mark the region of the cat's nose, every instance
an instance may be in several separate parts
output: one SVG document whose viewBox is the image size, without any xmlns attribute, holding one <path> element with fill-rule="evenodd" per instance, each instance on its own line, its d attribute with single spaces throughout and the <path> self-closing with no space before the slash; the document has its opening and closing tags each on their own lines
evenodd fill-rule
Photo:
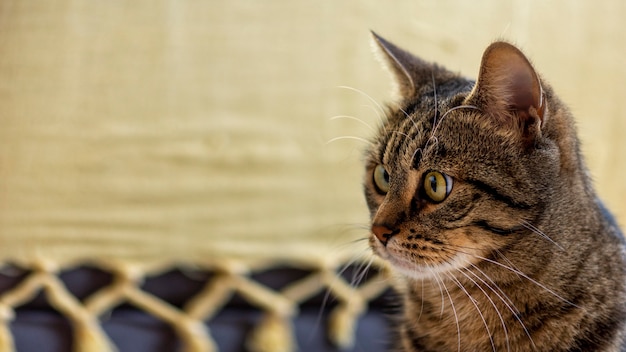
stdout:
<svg viewBox="0 0 626 352">
<path fill-rule="evenodd" d="M 373 224 L 371 229 L 373 233 L 382 244 L 386 246 L 387 243 L 392 236 L 396 235 L 396 234 L 400 232 L 397 230 L 395 231 L 388 228 L 387 226 L 383 225 Z"/>
</svg>

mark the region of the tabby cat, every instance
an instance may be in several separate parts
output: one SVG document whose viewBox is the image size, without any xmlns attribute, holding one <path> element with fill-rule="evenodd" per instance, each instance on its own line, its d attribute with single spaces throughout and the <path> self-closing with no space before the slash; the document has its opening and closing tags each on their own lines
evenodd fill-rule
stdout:
<svg viewBox="0 0 626 352">
<path fill-rule="evenodd" d="M 395 327 L 399 336 L 394 351 L 626 351 L 626 256 L 624 239 L 619 229 L 596 195 L 580 151 L 572 114 L 534 69 L 522 52 L 507 42 L 495 42 L 484 51 L 477 81 L 473 81 L 416 57 L 374 34 L 374 43 L 394 77 L 398 88 L 399 102 L 387 110 L 387 116 L 366 155 L 365 193 L 371 216 L 370 244 L 375 254 L 388 263 L 395 277 L 402 302 L 402 312 Z"/>
</svg>

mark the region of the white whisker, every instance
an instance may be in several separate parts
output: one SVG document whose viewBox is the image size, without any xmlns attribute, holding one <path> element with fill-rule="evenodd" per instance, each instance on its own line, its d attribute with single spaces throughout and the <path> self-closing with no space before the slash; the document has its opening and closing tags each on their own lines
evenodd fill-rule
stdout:
<svg viewBox="0 0 626 352">
<path fill-rule="evenodd" d="M 365 107 L 372 110 L 375 114 L 384 132 L 387 133 L 386 125 L 385 123 L 386 115 L 382 114 L 381 116 L 381 112 L 375 107 L 371 105 L 364 105 L 364 107 Z"/>
<path fill-rule="evenodd" d="M 415 129 L 416 133 L 420 132 L 417 124 L 414 118 L 410 115 L 403 109 L 400 108 L 399 110 L 405 115 L 405 117 L 409 119 L 413 125 L 413 126 Z"/>
<path fill-rule="evenodd" d="M 374 146 L 374 144 L 370 141 L 364 138 L 355 136 L 338 136 L 340 137 L 335 137 L 329 140 L 325 143 L 327 145 L 340 140 L 357 140 L 365 143 L 371 145 L 369 146 Z"/>
<path fill-rule="evenodd" d="M 512 272 L 517 274 L 533 283 L 559 299 L 563 302 L 573 306 L 573 307 L 580 308 L 579 306 L 575 304 L 564 298 L 549 288 L 537 281 L 533 279 L 521 271 L 510 267 L 506 265 L 482 256 L 474 255 L 477 258 L 485 261 L 499 266 Z"/>
<path fill-rule="evenodd" d="M 442 284 L 436 272 L 429 267 L 430 268 L 428 268 L 431 273 L 432 277 L 434 277 L 437 284 L 439 288 L 439 290 L 441 294 L 441 306 L 440 319 L 444 317 L 443 316 L 445 309 L 445 298 L 443 292 Z"/>
<path fill-rule="evenodd" d="M 442 283 L 442 285 L 449 299 L 453 313 L 455 318 L 455 322 L 457 327 L 457 340 L 458 347 L 457 351 L 460 352 L 461 350 L 461 333 L 459 320 L 457 312 L 451 296 L 448 289 L 447 288 L 444 281 L 440 278 L 439 279 Z M 435 272 L 436 278 L 440 276 L 436 273 Z"/>
<path fill-rule="evenodd" d="M 497 306 L 486 291 L 474 280 L 466 274 L 461 270 L 456 270 L 463 275 L 469 280 L 480 290 L 490 303 L 498 316 L 504 331 L 506 344 L 507 344 L 507 351 L 510 351 L 510 345 L 507 327 L 503 317 Z"/>
<path fill-rule="evenodd" d="M 330 118 L 331 121 L 339 119 L 347 119 L 356 121 L 360 123 L 365 126 L 373 132 L 376 133 L 376 130 L 369 124 L 363 120 L 359 118 L 353 116 L 345 115 L 338 115 Z"/>
<path fill-rule="evenodd" d="M 519 315 L 519 311 L 512 301 L 492 279 L 479 268 L 475 265 L 468 262 L 471 267 L 475 269 L 483 275 L 492 285 L 486 282 L 477 274 L 471 270 L 466 270 L 489 288 L 505 305 L 508 308 L 519 323 L 530 341 L 535 350 L 536 346 L 531 336 L 530 333 L 521 319 Z M 502 295 L 502 296 L 496 292 L 499 291 Z M 508 339 L 507 342 L 508 345 Z"/>
<path fill-rule="evenodd" d="M 415 129 L 416 133 L 419 133 L 419 129 L 417 124 L 414 118 L 408 114 L 405 110 L 401 109 L 399 110 L 410 120 L 413 125 Z M 414 160 L 416 156 L 418 151 L 422 152 L 422 148 L 420 148 L 418 147 L 413 153 L 410 160 Z"/>
<path fill-rule="evenodd" d="M 558 248 L 563 251 L 565 251 L 565 250 L 562 246 L 552 239 L 546 234 L 530 223 L 526 221 L 521 221 L 520 224 L 527 229 L 532 231 L 534 233 L 547 240 L 553 244 Z"/>
<path fill-rule="evenodd" d="M 410 136 L 407 134 L 403 132 L 399 131 L 392 131 L 392 134 L 395 134 L 393 133 L 401 135 L 409 139 L 410 141 Z"/>
<path fill-rule="evenodd" d="M 449 274 L 449 277 L 465 294 L 476 309 L 482 321 L 486 331 L 491 343 L 492 349 L 495 352 L 496 350 L 495 343 L 493 339 L 492 335 L 485 318 L 479 306 L 477 305 L 476 300 L 457 279 L 453 276 Z"/>
<path fill-rule="evenodd" d="M 413 118 L 413 117 L 408 114 L 404 109 L 400 108 L 399 110 L 411 121 L 416 130 L 418 129 L 417 123 L 416 122 Z"/>
<path fill-rule="evenodd" d="M 495 251 L 499 256 L 503 258 L 510 267 L 513 268 L 517 271 L 521 272 L 521 270 L 511 261 L 498 249 L 495 250 Z M 517 277 L 521 277 L 520 275 L 516 273 Z"/>
<path fill-rule="evenodd" d="M 363 91 L 352 87 L 346 86 L 338 86 L 338 88 L 347 89 L 358 93 L 364 96 L 370 100 L 378 109 L 380 113 L 376 113 L 383 127 L 383 129 L 385 125 L 382 117 L 388 118 L 385 112 L 385 111 L 382 107 L 374 98 L 367 94 Z"/>
<path fill-rule="evenodd" d="M 485 281 L 477 275 L 474 271 L 467 269 L 468 273 L 469 272 L 494 292 L 511 310 L 512 314 L 519 314 L 519 310 L 515 306 L 513 302 L 499 286 L 483 271 L 479 267 L 472 263 L 468 261 L 465 262 L 473 269 L 477 271 L 490 282 Z M 500 294 L 497 293 L 500 292 Z"/>
<path fill-rule="evenodd" d="M 368 256 L 368 252 L 370 250 L 363 250 L 361 254 L 359 255 L 354 255 L 351 259 L 341 266 L 337 273 L 338 276 L 342 276 L 351 266 L 355 265 L 355 263 L 360 262 L 362 263 L 359 265 L 363 265 L 364 258 Z M 371 263 L 373 260 L 373 256 L 369 256 L 370 257 L 369 262 Z"/>
<path fill-rule="evenodd" d="M 433 140 L 434 141 L 434 145 L 438 146 L 438 141 L 436 136 L 437 130 L 438 132 L 439 127 L 444 120 L 451 112 L 461 109 L 470 109 L 481 110 L 477 107 L 472 105 L 461 105 L 449 109 L 442 115 L 437 124 L 433 124 L 433 128 L 432 128 L 430 137 L 423 148 L 426 150 Z M 418 152 L 416 151 L 414 155 Z M 436 123 L 436 118 L 435 121 Z"/>
<path fill-rule="evenodd" d="M 419 314 L 417 320 L 419 322 L 421 317 L 423 313 L 424 305 L 424 279 L 422 276 L 421 281 L 421 305 Z"/>
<path fill-rule="evenodd" d="M 466 109 L 481 110 L 477 107 L 472 105 L 460 105 L 455 107 L 454 107 L 447 110 L 441 117 L 438 124 L 434 125 L 432 130 L 431 135 L 435 136 L 434 135 L 445 118 L 446 117 L 452 112 L 461 109 Z"/>
<path fill-rule="evenodd" d="M 425 150 L 431 143 L 432 140 L 434 142 L 432 143 L 436 149 L 435 150 L 435 154 L 437 154 L 439 150 L 438 138 L 436 136 L 432 135 L 431 136 L 428 140 L 425 146 L 424 145 Z"/>
<path fill-rule="evenodd" d="M 356 270 L 352 277 L 351 282 L 351 286 L 355 287 L 359 286 L 369 271 L 374 260 L 374 257 L 370 257 L 370 259 L 366 262 L 368 263 L 361 263 Z"/>
</svg>

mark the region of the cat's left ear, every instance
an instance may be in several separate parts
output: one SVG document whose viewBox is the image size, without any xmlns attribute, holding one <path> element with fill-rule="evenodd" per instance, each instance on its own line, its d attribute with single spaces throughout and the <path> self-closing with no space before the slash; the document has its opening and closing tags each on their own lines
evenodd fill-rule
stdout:
<svg viewBox="0 0 626 352">
<path fill-rule="evenodd" d="M 497 42 L 490 45 L 484 52 L 477 82 L 471 94 L 466 98 L 466 103 L 477 106 L 504 128 L 515 129 L 522 133 L 522 137 L 529 141 L 537 137 L 541 132 L 541 128 L 544 122 L 545 100 L 539 77 L 528 60 L 521 51 L 511 44 L 504 42 Z"/>
</svg>

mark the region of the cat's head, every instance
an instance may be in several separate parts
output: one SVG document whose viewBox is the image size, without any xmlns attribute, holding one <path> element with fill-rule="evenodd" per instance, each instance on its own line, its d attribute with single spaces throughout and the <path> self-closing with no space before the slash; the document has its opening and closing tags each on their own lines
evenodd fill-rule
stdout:
<svg viewBox="0 0 626 352">
<path fill-rule="evenodd" d="M 374 34 L 374 43 L 395 78 L 400 98 L 398 103 L 387 110 L 387 117 L 366 156 L 365 193 L 372 220 L 370 243 L 375 253 L 389 262 L 398 271 L 408 276 L 419 277 L 468 267 L 515 243 L 526 245 L 531 252 L 544 241 L 533 227 L 552 201 L 558 184 L 565 181 L 561 174 L 564 170 L 581 168 L 576 155 L 561 155 L 564 148 L 577 149 L 577 143 L 573 128 L 559 117 L 563 109 L 520 50 L 506 42 L 495 42 L 484 51 L 477 81 L 468 80 L 437 65 L 423 61 Z"/>
</svg>

